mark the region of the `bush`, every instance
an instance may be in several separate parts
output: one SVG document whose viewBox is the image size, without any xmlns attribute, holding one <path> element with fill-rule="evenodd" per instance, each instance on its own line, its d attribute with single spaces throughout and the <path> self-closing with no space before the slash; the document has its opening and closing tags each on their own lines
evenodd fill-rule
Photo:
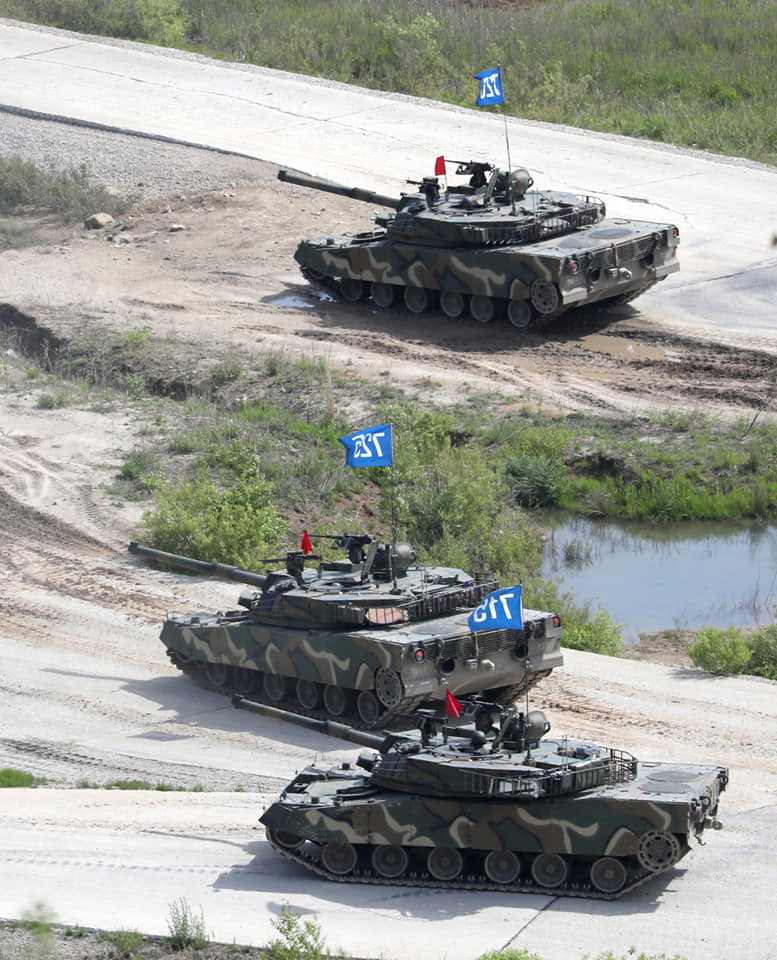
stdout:
<svg viewBox="0 0 777 960">
<path fill-rule="evenodd" d="M 749 636 L 747 641 L 751 652 L 750 659 L 747 665 L 747 673 L 777 681 L 777 624 L 773 624 L 765 628 L 760 629 Z"/>
<path fill-rule="evenodd" d="M 168 927 L 172 947 L 175 951 L 189 948 L 202 949 L 207 946 L 209 941 L 206 933 L 204 917 L 201 909 L 199 916 L 195 916 L 193 912 L 185 898 L 181 898 L 169 904 Z"/>
<path fill-rule="evenodd" d="M 528 508 L 549 507 L 558 505 L 564 494 L 567 484 L 564 466 L 541 456 L 525 454 L 517 457 L 507 464 L 506 470 L 511 487 L 516 500 L 520 505 Z"/>
<path fill-rule="evenodd" d="M 161 487 L 154 492 L 155 508 L 144 515 L 141 526 L 148 532 L 151 546 L 161 550 L 234 565 L 246 569 L 262 566 L 262 558 L 275 553 L 285 540 L 288 526 L 278 513 L 271 486 L 256 470 L 252 478 L 244 477 L 236 480 L 224 491 L 204 475 L 174 487 Z"/>
<path fill-rule="evenodd" d="M 280 917 L 271 924 L 280 933 L 280 938 L 272 940 L 268 945 L 267 956 L 270 960 L 325 960 L 331 955 L 325 948 L 320 927 L 312 920 L 302 920 L 300 915 L 293 913 L 286 904 L 282 909 Z"/>
<path fill-rule="evenodd" d="M 562 618 L 563 632 L 562 643 L 564 647 L 613 656 L 619 655 L 623 644 L 621 631 L 622 625 L 615 622 L 608 612 L 600 606 L 591 618 L 586 609 L 582 617 L 573 616 L 568 619 Z"/>
<path fill-rule="evenodd" d="M 725 631 L 711 626 L 704 626 L 698 631 L 696 641 L 688 650 L 688 654 L 695 665 L 711 673 L 722 675 L 740 674 L 746 669 L 751 657 L 751 647 L 740 629 L 730 625 Z"/>
</svg>

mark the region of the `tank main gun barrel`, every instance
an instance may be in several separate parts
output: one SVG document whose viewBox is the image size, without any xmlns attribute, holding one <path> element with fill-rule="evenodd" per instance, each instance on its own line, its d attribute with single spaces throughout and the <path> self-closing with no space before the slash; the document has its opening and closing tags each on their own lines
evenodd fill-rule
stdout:
<svg viewBox="0 0 777 960">
<path fill-rule="evenodd" d="M 162 564 L 206 575 L 215 576 L 263 588 L 268 578 L 264 575 L 244 570 L 223 563 L 202 561 L 192 558 L 165 552 L 141 545 L 136 541 L 132 541 L 128 548 L 131 553 L 153 560 Z"/>
<path fill-rule="evenodd" d="M 318 190 L 398 210 L 402 207 L 405 202 L 404 198 L 396 198 L 358 187 L 349 187 L 322 179 L 310 177 L 303 174 L 292 173 L 283 169 L 278 172 L 278 179 L 295 185 Z"/>
<path fill-rule="evenodd" d="M 238 709 L 244 709 L 268 717 L 290 723 L 340 739 L 356 743 L 362 746 L 372 748 L 383 752 L 396 738 L 390 735 L 385 736 L 356 729 L 334 721 L 316 719 L 288 712 L 271 706 L 258 703 L 235 694 L 232 699 L 233 706 Z"/>
</svg>

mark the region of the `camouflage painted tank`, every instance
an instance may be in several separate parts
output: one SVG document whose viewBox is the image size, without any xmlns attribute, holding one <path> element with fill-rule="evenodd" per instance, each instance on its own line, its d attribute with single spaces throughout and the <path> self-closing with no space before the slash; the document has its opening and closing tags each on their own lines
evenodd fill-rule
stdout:
<svg viewBox="0 0 777 960">
<path fill-rule="evenodd" d="M 467 311 L 477 320 L 486 323 L 503 314 L 518 329 L 549 321 L 569 309 L 596 302 L 613 303 L 629 301 L 680 268 L 677 257 L 679 230 L 674 224 L 607 218 L 604 203 L 598 198 L 545 189 L 530 189 L 534 183 L 527 170 L 502 171 L 488 163 L 449 161 L 457 164 L 456 174 L 467 178 L 465 184 L 442 187 L 438 177 L 427 177 L 417 183 L 418 191 L 393 197 L 280 170 L 278 176 L 281 181 L 357 199 L 394 209 L 393 215 L 375 215 L 376 229 L 354 235 L 321 237 L 300 242 L 295 255 L 305 277 L 351 302 L 371 298 L 375 305 L 385 309 L 402 300 L 409 311 L 418 315 L 438 303 L 445 315 L 456 318 Z"/>
<path fill-rule="evenodd" d="M 348 556 L 325 563 L 320 555 L 288 552 L 285 568 L 262 575 L 153 550 L 133 542 L 129 551 L 163 563 L 203 573 L 224 576 L 251 585 L 239 597 L 240 610 L 167 616 L 160 636 L 173 663 L 212 689 L 254 696 L 308 715 L 345 718 L 362 727 L 382 726 L 424 702 L 444 700 L 448 690 L 461 695 L 488 692 L 488 698 L 508 703 L 562 663 L 560 617 L 553 613 L 524 610 L 522 630 L 497 629 L 471 633 L 466 617 L 497 584 L 453 568 L 412 566 L 417 557 L 410 543 L 386 544 L 367 536 L 330 537 Z M 308 560 L 319 563 L 315 570 L 304 566 Z"/>
<path fill-rule="evenodd" d="M 480 703 L 461 705 L 474 723 L 470 730 L 434 736 L 437 717 L 421 716 L 419 733 L 379 735 L 354 730 L 337 723 L 296 717 L 235 697 L 235 706 L 301 724 L 372 749 L 335 768 L 312 766 L 302 770 L 260 817 L 275 851 L 323 877 L 339 881 L 543 893 L 615 899 L 677 863 L 708 827 L 719 828 L 718 800 L 729 779 L 723 767 L 643 762 L 622 751 L 566 738 L 542 739 L 550 728 L 542 711 L 517 713 L 515 709 Z"/>
</svg>

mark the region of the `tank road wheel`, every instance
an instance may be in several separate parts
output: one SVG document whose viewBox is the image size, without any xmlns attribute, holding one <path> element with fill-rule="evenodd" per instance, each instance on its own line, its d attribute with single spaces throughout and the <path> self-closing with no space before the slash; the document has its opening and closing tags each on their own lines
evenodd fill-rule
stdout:
<svg viewBox="0 0 777 960">
<path fill-rule="evenodd" d="M 304 842 L 304 838 L 298 836 L 284 831 L 267 830 L 267 833 L 272 842 L 281 848 L 292 850 L 296 849 Z"/>
<path fill-rule="evenodd" d="M 450 318 L 458 318 L 463 314 L 466 306 L 465 296 L 457 291 L 447 290 L 442 292 L 440 299 L 440 306 L 444 314 Z"/>
<path fill-rule="evenodd" d="M 372 865 L 378 875 L 384 878 L 391 879 L 401 876 L 407 867 L 408 859 L 407 852 L 399 845 L 381 845 L 374 848 L 372 855 Z"/>
<path fill-rule="evenodd" d="M 207 662 L 204 666 L 205 676 L 210 686 L 216 689 L 221 689 L 227 686 L 230 668 L 226 664 L 211 662 Z"/>
<path fill-rule="evenodd" d="M 507 309 L 507 314 L 509 322 L 517 329 L 525 329 L 531 325 L 533 318 L 533 314 L 531 306 L 528 300 L 511 300 Z"/>
<path fill-rule="evenodd" d="M 381 705 L 375 695 L 372 691 L 361 691 L 357 697 L 356 706 L 359 717 L 366 726 L 371 726 L 376 723 L 381 713 Z"/>
<path fill-rule="evenodd" d="M 235 667 L 233 670 L 233 687 L 235 692 L 241 696 L 247 696 L 254 693 L 256 689 L 258 676 L 257 671 L 249 668 Z"/>
<path fill-rule="evenodd" d="M 463 864 L 462 856 L 456 848 L 432 848 L 427 857 L 427 869 L 434 878 L 440 881 L 449 881 L 454 879 L 460 874 Z"/>
<path fill-rule="evenodd" d="M 500 851 L 496 850 L 490 852 L 485 859 L 484 867 L 486 875 L 492 882 L 505 884 L 510 883 L 516 879 L 520 872 L 520 861 L 517 855 L 511 851 Z"/>
<path fill-rule="evenodd" d="M 372 284 L 372 299 L 376 306 L 382 309 L 388 309 L 393 305 L 395 298 L 395 289 L 393 285 L 386 283 L 377 282 Z"/>
<path fill-rule="evenodd" d="M 613 857 L 599 857 L 592 865 L 590 869 L 590 878 L 594 887 L 601 892 L 612 894 L 620 890 L 625 884 L 627 877 L 627 872 L 623 862 Z"/>
<path fill-rule="evenodd" d="M 651 872 L 656 872 L 666 869 L 680 859 L 681 853 L 680 843 L 673 833 L 653 830 L 646 832 L 639 837 L 637 848 L 637 859 L 643 868 Z"/>
<path fill-rule="evenodd" d="M 428 291 L 421 287 L 409 286 L 405 287 L 403 297 L 405 305 L 410 312 L 416 314 L 420 314 L 426 311 L 430 304 L 430 299 Z"/>
<path fill-rule="evenodd" d="M 493 299 L 486 296 L 478 295 L 472 297 L 470 301 L 470 312 L 472 317 L 477 321 L 481 323 L 490 323 L 495 319 L 496 313 L 496 307 Z"/>
<path fill-rule="evenodd" d="M 398 705 L 402 699 L 403 695 L 402 681 L 396 672 L 385 667 L 381 667 L 376 671 L 375 680 L 375 692 L 379 701 L 388 709 L 392 709 Z"/>
<path fill-rule="evenodd" d="M 559 304 L 559 295 L 558 290 L 552 282 L 537 277 L 532 283 L 530 287 L 530 294 L 531 302 L 535 309 L 541 314 L 545 315 L 552 314 L 557 308 Z"/>
<path fill-rule="evenodd" d="M 317 708 L 321 701 L 321 690 L 320 685 L 313 681 L 302 679 L 298 679 L 296 686 L 296 696 L 299 703 L 305 710 L 312 710 Z"/>
<path fill-rule="evenodd" d="M 348 691 L 334 684 L 329 684 L 324 687 L 323 696 L 324 706 L 329 714 L 335 717 L 340 717 L 347 711 L 349 698 Z"/>
<path fill-rule="evenodd" d="M 263 677 L 263 689 L 268 699 L 274 702 L 279 702 L 283 700 L 286 694 L 286 677 L 278 674 L 270 673 L 265 673 Z"/>
<path fill-rule="evenodd" d="M 357 861 L 357 854 L 355 848 L 349 843 L 338 843 L 330 842 L 323 847 L 321 857 L 322 864 L 329 872 L 338 876 L 344 876 L 352 871 Z"/>
<path fill-rule="evenodd" d="M 345 301 L 350 302 L 356 302 L 362 299 L 364 288 L 361 280 L 349 278 L 342 278 L 339 283 L 340 294 Z"/>
<path fill-rule="evenodd" d="M 568 874 L 568 864 L 562 856 L 554 853 L 544 853 L 536 856 L 532 863 L 531 871 L 535 882 L 541 886 L 552 889 L 564 884 Z"/>
</svg>

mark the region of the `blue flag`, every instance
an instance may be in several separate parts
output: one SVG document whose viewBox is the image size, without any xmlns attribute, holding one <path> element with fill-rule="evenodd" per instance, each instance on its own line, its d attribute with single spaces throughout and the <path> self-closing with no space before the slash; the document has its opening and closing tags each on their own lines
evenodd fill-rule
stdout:
<svg viewBox="0 0 777 960">
<path fill-rule="evenodd" d="M 392 428 L 390 424 L 370 428 L 338 439 L 346 449 L 346 465 L 353 467 L 391 466 L 393 462 L 393 443 Z"/>
<path fill-rule="evenodd" d="M 488 594 L 475 610 L 469 615 L 468 626 L 472 632 L 495 629 L 514 629 L 519 630 L 523 628 L 522 613 L 521 586 L 515 586 L 500 589 Z"/>
<path fill-rule="evenodd" d="M 480 92 L 476 104 L 478 106 L 485 106 L 503 104 L 504 100 L 501 76 L 501 69 L 499 65 L 498 67 L 488 70 L 482 71 L 475 75 L 475 78 L 480 80 Z"/>
</svg>

